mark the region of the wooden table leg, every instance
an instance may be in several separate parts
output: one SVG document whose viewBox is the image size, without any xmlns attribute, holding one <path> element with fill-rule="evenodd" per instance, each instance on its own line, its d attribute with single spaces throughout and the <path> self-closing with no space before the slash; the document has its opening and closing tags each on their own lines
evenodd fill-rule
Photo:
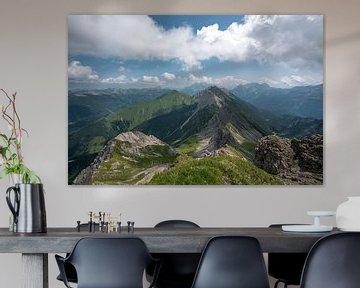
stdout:
<svg viewBox="0 0 360 288">
<path fill-rule="evenodd" d="M 22 253 L 22 262 L 23 284 L 23 288 L 48 288 L 48 254 L 38 254 Z"/>
</svg>

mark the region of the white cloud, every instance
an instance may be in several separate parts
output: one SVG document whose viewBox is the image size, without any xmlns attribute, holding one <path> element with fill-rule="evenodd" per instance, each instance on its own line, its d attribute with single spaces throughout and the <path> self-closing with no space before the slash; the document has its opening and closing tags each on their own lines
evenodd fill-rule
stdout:
<svg viewBox="0 0 360 288">
<path fill-rule="evenodd" d="M 69 52 L 73 55 L 81 54 L 102 57 L 117 57 L 124 60 L 134 59 L 147 60 L 151 59 L 168 61 L 173 60 L 180 61 L 184 70 L 191 71 L 203 68 L 201 63 L 214 57 L 221 61 L 232 61 L 239 62 L 255 60 L 259 62 L 280 63 L 297 68 L 314 68 L 322 65 L 323 47 L 323 18 L 319 15 L 304 16 L 298 15 L 260 16 L 254 15 L 246 16 L 243 23 L 232 23 L 226 30 L 220 30 L 218 24 L 204 27 L 194 33 L 191 27 L 185 26 L 167 30 L 158 26 L 150 17 L 143 15 L 93 15 L 89 16 L 83 15 L 73 15 L 68 17 L 69 29 Z"/>
<path fill-rule="evenodd" d="M 114 83 L 125 83 L 127 81 L 127 77 L 125 75 L 121 75 L 117 77 L 111 77 L 103 79 L 100 80 L 101 83 L 113 84 Z"/>
<path fill-rule="evenodd" d="M 167 80 L 174 80 L 176 79 L 176 75 L 173 74 L 168 72 L 166 72 L 161 75 L 161 76 Z"/>
<path fill-rule="evenodd" d="M 120 75 L 117 77 L 101 78 L 90 66 L 86 66 L 82 65 L 80 61 L 73 61 L 69 63 L 68 68 L 68 77 L 69 81 L 74 82 L 100 83 L 107 84 L 126 83 L 128 78 L 124 75 Z"/>
<path fill-rule="evenodd" d="M 205 83 L 209 84 L 213 83 L 213 78 L 211 77 L 205 76 L 201 76 L 199 77 L 192 74 L 190 74 L 188 78 L 191 83 L 191 84 L 198 83 Z"/>
<path fill-rule="evenodd" d="M 95 82 L 99 81 L 99 77 L 96 72 L 92 70 L 93 69 L 89 66 L 84 66 L 78 61 L 72 61 L 68 66 L 68 77 L 70 81 L 79 82 Z"/>
<path fill-rule="evenodd" d="M 160 81 L 158 77 L 156 76 L 148 76 L 144 75 L 142 78 L 143 82 L 147 83 L 156 84 L 160 83 Z"/>
<path fill-rule="evenodd" d="M 250 82 L 241 78 L 230 75 L 219 77 L 214 77 L 202 76 L 198 77 L 192 74 L 191 73 L 188 77 L 190 84 L 201 83 L 205 83 L 211 85 L 216 85 L 220 87 L 224 87 L 228 89 L 231 89 L 241 84 L 245 84 Z"/>
<path fill-rule="evenodd" d="M 322 83 L 322 81 L 318 80 L 307 75 L 291 75 L 289 76 L 282 76 L 276 79 L 268 77 L 263 77 L 259 79 L 259 83 L 266 83 L 271 86 L 273 87 L 277 87 L 284 88 L 289 87 L 300 86 L 317 85 Z"/>
<path fill-rule="evenodd" d="M 245 16 L 245 23 L 233 23 L 224 31 L 220 31 L 217 24 L 208 27 L 204 27 L 197 31 L 197 36 L 205 42 L 209 44 L 202 52 L 202 58 L 216 57 L 222 61 L 233 61 L 238 62 L 256 60 L 259 62 L 278 63 L 282 63 L 292 67 L 299 67 L 312 66 L 322 64 L 323 46 L 323 31 L 322 16 L 312 16 L 312 17 L 296 15 L 290 16 L 285 15 L 279 16 L 265 16 L 253 15 L 251 16 Z"/>
<path fill-rule="evenodd" d="M 293 75 L 289 76 L 281 77 L 280 82 L 286 85 L 287 86 L 293 87 L 294 86 L 302 86 L 311 85 L 320 84 L 320 83 L 309 77 L 302 76 L 297 75 Z"/>
<path fill-rule="evenodd" d="M 250 82 L 248 81 L 243 79 L 235 76 L 229 75 L 227 76 L 226 76 L 215 79 L 215 84 L 219 86 L 228 88 L 232 88 L 241 84 L 245 84 Z"/>
</svg>

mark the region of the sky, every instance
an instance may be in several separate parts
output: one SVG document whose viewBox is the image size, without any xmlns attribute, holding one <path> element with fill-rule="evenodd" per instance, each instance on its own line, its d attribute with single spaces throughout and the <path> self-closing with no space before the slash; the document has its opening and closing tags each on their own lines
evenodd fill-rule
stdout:
<svg viewBox="0 0 360 288">
<path fill-rule="evenodd" d="M 178 89 L 201 83 L 223 87 L 231 89 L 238 85 L 254 82 L 268 84 L 274 87 L 288 87 L 323 84 L 323 16 L 319 15 L 159 15 L 69 15 L 68 20 L 68 80 L 69 88 L 106 88 L 110 87 L 133 88 L 160 87 Z"/>
</svg>

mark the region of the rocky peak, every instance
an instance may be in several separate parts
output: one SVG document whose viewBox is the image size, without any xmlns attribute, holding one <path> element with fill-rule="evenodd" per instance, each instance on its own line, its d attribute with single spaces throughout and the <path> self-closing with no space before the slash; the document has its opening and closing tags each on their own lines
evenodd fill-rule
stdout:
<svg viewBox="0 0 360 288">
<path fill-rule="evenodd" d="M 104 175 L 118 177 L 114 174 L 121 174 L 125 166 L 129 171 L 132 162 L 134 166 L 138 162 L 137 158 L 152 158 L 154 162 L 155 162 L 162 157 L 161 153 L 149 146 L 160 147 L 160 151 L 165 152 L 167 157 L 176 157 L 177 153 L 175 150 L 154 136 L 152 135 L 147 135 L 139 131 L 131 131 L 120 134 L 108 142 L 98 154 L 91 164 L 80 172 L 73 183 L 84 185 L 93 183 L 94 177 L 100 170 Z M 147 178 L 142 180 L 138 184 L 142 181 L 147 181 L 158 171 L 168 168 L 169 164 L 160 162 L 160 164 L 153 167 L 140 167 L 131 168 L 138 174 L 132 175 L 135 177 L 142 175 Z M 104 171 L 102 169 L 103 164 L 109 162 L 114 156 L 114 151 L 116 151 L 116 161 L 111 165 L 111 169 Z M 122 160 L 117 158 L 119 154 L 122 154 Z M 121 164 L 121 161 L 127 161 L 126 165 Z"/>
<path fill-rule="evenodd" d="M 115 137 L 115 139 L 120 141 L 123 142 L 128 142 L 132 144 L 135 144 L 140 147 L 144 147 L 150 145 L 164 145 L 166 144 L 154 136 L 152 135 L 147 135 L 139 131 L 132 131 L 128 132 L 122 133 Z"/>
<path fill-rule="evenodd" d="M 197 98 L 198 108 L 199 110 L 207 106 L 214 105 L 220 108 L 225 104 L 224 99 L 227 95 L 224 91 L 216 86 L 211 86 L 206 89 L 199 92 L 198 91 Z"/>
</svg>

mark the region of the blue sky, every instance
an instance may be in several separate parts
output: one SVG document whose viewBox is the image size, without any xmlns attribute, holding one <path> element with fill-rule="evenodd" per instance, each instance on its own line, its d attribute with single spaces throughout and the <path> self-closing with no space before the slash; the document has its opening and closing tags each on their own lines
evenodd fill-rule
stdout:
<svg viewBox="0 0 360 288">
<path fill-rule="evenodd" d="M 176 15 L 178 16 L 170 15 L 150 15 L 151 18 L 160 26 L 166 29 L 170 29 L 176 27 L 189 26 L 195 30 L 200 29 L 204 27 L 212 25 L 216 22 L 218 24 L 220 29 L 224 30 L 229 27 L 231 23 L 238 22 L 244 22 L 244 15 L 226 15 L 228 16 L 220 15 Z"/>
<path fill-rule="evenodd" d="M 115 87 L 126 88 L 159 86 L 178 89 L 198 83 L 221 86 L 230 89 L 240 84 L 252 82 L 266 83 L 275 87 L 288 87 L 323 83 L 323 16 L 289 15 L 278 16 L 208 15 L 186 15 L 182 16 L 166 15 L 155 16 L 139 15 L 70 15 L 68 19 L 69 46 L 68 53 L 68 66 L 69 88 L 100 88 Z"/>
</svg>

